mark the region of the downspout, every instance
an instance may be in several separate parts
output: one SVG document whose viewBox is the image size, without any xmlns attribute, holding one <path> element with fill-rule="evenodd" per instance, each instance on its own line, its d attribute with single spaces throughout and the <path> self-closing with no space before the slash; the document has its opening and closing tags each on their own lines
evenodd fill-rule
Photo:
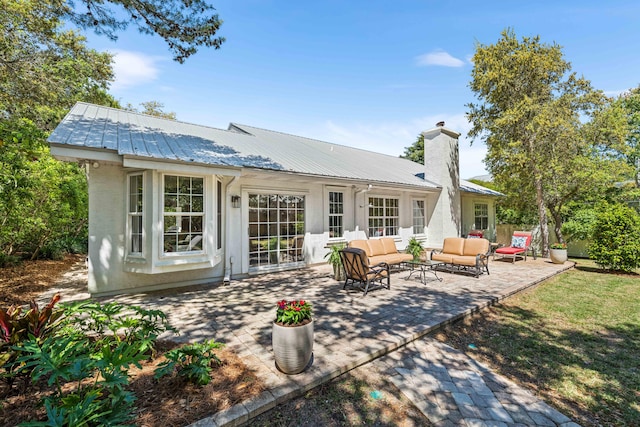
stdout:
<svg viewBox="0 0 640 427">
<path fill-rule="evenodd" d="M 225 246 L 224 250 L 225 256 L 225 264 L 223 281 L 223 285 L 230 285 L 231 274 L 232 258 L 229 254 L 230 237 L 229 228 L 225 226 Z M 231 205 L 228 199 L 228 190 L 232 183 L 236 180 L 237 176 L 234 176 L 225 186 L 225 224 L 229 222 L 230 217 L 231 213 Z"/>
<path fill-rule="evenodd" d="M 354 227 L 354 232 L 358 221 L 356 216 L 357 212 L 357 196 L 361 193 L 366 193 L 372 189 L 373 188 L 372 184 L 368 184 L 367 188 L 361 189 L 355 191 L 353 197 L 353 211 Z"/>
</svg>

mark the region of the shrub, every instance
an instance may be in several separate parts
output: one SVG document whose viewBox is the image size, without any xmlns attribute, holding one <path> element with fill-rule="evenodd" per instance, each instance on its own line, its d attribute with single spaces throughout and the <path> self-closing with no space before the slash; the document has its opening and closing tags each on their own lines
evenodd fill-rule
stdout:
<svg viewBox="0 0 640 427">
<path fill-rule="evenodd" d="M 177 371 L 180 376 L 184 377 L 189 381 L 199 385 L 207 385 L 211 379 L 212 364 L 220 365 L 222 362 L 213 351 L 224 346 L 213 339 L 201 343 L 195 343 L 187 345 L 168 351 L 165 355 L 167 361 L 161 363 L 155 371 L 155 379 L 159 378 Z"/>
<path fill-rule="evenodd" d="M 640 266 L 640 216 L 633 208 L 620 204 L 604 204 L 598 208 L 598 214 L 592 230 L 592 241 L 589 248 L 589 255 L 602 268 L 618 271 L 630 272 Z"/>
</svg>

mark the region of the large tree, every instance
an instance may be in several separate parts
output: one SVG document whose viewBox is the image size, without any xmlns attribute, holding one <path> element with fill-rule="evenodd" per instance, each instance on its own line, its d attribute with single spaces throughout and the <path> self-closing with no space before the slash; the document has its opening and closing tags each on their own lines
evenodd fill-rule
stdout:
<svg viewBox="0 0 640 427">
<path fill-rule="evenodd" d="M 114 40 L 117 39 L 117 32 L 123 30 L 130 24 L 136 26 L 141 33 L 156 34 L 165 40 L 174 56 L 175 60 L 181 63 L 190 56 L 196 52 L 199 46 L 213 47 L 218 50 L 226 39 L 215 36 L 222 23 L 213 6 L 202 0 L 66 0 L 58 0 L 65 13 L 71 21 L 84 28 L 92 28 L 99 34 L 103 34 Z"/>
<path fill-rule="evenodd" d="M 57 0 L 21 1 L 0 0 L 0 255 L 20 254 L 35 257 L 45 248 L 52 249 L 63 240 L 82 236 L 87 215 L 86 196 L 86 182 L 83 171 L 76 165 L 57 162 L 50 156 L 46 141 L 48 134 L 76 101 L 85 101 L 108 105 L 118 104 L 107 92 L 108 86 L 113 77 L 110 55 L 86 48 L 84 37 L 64 27 Z"/>
<path fill-rule="evenodd" d="M 633 170 L 633 177 L 637 188 L 640 187 L 640 85 L 622 94 L 614 103 L 614 107 L 620 107 L 626 118 L 629 129 L 627 136 L 625 149 L 621 154 L 622 157 Z"/>
<path fill-rule="evenodd" d="M 504 30 L 498 42 L 492 45 L 478 44 L 474 55 L 471 88 L 480 102 L 468 104 L 467 116 L 472 125 L 469 136 L 485 141 L 488 149 L 485 164 L 499 186 L 509 194 L 518 194 L 523 203 L 535 203 L 540 226 L 543 254 L 547 255 L 549 239 L 548 216 L 551 211 L 558 240 L 564 241 L 561 230 L 563 212 L 567 202 L 590 193 L 595 193 L 616 178 L 618 169 L 612 158 L 612 146 L 623 139 L 626 128 L 607 107 L 609 100 L 601 91 L 594 90 L 588 80 L 571 71 L 571 64 L 564 59 L 560 45 L 541 43 L 539 37 L 517 39 L 513 30 Z M 602 117 L 613 120 L 609 122 Z"/>
</svg>

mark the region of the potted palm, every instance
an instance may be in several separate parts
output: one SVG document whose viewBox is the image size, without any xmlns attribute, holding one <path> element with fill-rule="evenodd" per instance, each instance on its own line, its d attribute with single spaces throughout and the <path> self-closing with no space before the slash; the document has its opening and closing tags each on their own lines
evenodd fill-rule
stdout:
<svg viewBox="0 0 640 427">
<path fill-rule="evenodd" d="M 340 251 L 346 246 L 343 244 L 334 244 L 329 247 L 329 252 L 325 256 L 327 262 L 333 266 L 333 271 L 335 280 L 340 281 L 344 280 L 344 272 L 340 255 Z"/>
<path fill-rule="evenodd" d="M 405 252 L 412 255 L 413 256 L 413 260 L 416 261 L 420 260 L 422 254 L 424 250 L 423 246 L 422 248 L 422 243 L 415 238 L 416 237 L 411 237 L 405 250 Z"/>
<path fill-rule="evenodd" d="M 557 264 L 563 264 L 568 259 L 567 248 L 566 243 L 554 243 L 550 245 L 550 253 L 549 253 L 552 263 Z"/>
<path fill-rule="evenodd" d="M 312 355 L 314 336 L 314 327 L 311 304 L 303 300 L 296 300 L 290 301 L 282 300 L 277 303 L 276 317 L 273 323 L 272 338 L 272 344 L 276 366 L 281 371 L 286 374 L 296 374 L 302 372 L 308 365 Z"/>
</svg>

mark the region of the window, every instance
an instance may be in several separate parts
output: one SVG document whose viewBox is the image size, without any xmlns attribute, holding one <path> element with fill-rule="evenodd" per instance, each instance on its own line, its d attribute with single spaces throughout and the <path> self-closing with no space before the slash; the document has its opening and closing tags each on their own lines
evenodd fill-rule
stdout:
<svg viewBox="0 0 640 427">
<path fill-rule="evenodd" d="M 129 175 L 128 186 L 128 246 L 128 254 L 142 255 L 143 245 L 143 175 L 140 174 Z"/>
<path fill-rule="evenodd" d="M 254 194 L 248 194 L 249 234 L 249 266 L 253 268 L 262 267 L 271 267 L 283 264 L 304 261 L 305 205 L 305 195 Z"/>
<path fill-rule="evenodd" d="M 424 234 L 426 221 L 425 218 L 425 200 L 418 200 L 414 199 L 412 202 L 413 230 L 413 234 Z"/>
<path fill-rule="evenodd" d="M 344 196 L 343 192 L 339 192 L 329 191 L 329 238 L 335 238 L 342 237 L 344 229 L 343 228 L 344 202 Z"/>
<path fill-rule="evenodd" d="M 395 198 L 391 198 L 369 197 L 369 212 L 368 229 L 369 237 L 392 236 L 398 234 L 399 224 L 399 199 Z"/>
<path fill-rule="evenodd" d="M 201 251 L 203 247 L 204 201 L 204 179 L 199 177 L 164 175 L 164 206 L 163 212 L 164 228 L 163 250 L 165 254 L 170 253 Z"/>
<path fill-rule="evenodd" d="M 474 229 L 483 230 L 488 229 L 489 220 L 488 213 L 488 204 L 484 203 L 474 203 Z"/>
</svg>

